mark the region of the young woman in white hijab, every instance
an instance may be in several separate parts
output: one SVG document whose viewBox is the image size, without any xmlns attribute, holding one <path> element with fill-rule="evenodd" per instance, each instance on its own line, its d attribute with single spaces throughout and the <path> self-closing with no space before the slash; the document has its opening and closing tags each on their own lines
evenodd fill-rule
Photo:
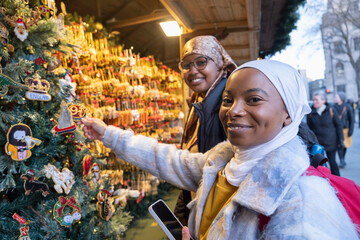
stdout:
<svg viewBox="0 0 360 240">
<path fill-rule="evenodd" d="M 104 145 L 112 149 L 120 158 L 145 170 L 181 188 L 196 192 L 196 198 L 187 205 L 190 209 L 189 228 L 191 235 L 196 239 L 323 239 L 358 239 L 356 230 L 334 190 L 324 178 L 303 174 L 310 165 L 306 147 L 297 135 L 299 125 L 303 116 L 310 111 L 301 77 L 296 70 L 286 64 L 270 60 L 260 60 L 246 63 L 235 70 L 229 78 L 224 91 L 222 105 L 219 114 L 229 141 L 221 143 L 206 153 L 190 153 L 186 150 L 178 150 L 174 145 L 160 144 L 154 139 L 141 136 L 134 136 L 133 132 L 106 125 L 99 119 L 83 119 L 85 135 L 92 139 L 103 140 Z M 263 229 L 259 229 L 261 216 L 269 216 L 270 220 Z M 188 234 L 189 229 L 185 228 L 184 235 Z"/>
</svg>

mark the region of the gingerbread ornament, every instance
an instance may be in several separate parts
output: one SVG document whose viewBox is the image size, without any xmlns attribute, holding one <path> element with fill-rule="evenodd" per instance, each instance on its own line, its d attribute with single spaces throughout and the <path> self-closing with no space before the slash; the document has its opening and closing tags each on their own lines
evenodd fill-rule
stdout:
<svg viewBox="0 0 360 240">
<path fill-rule="evenodd" d="M 20 124 L 12 125 L 10 128 L 7 134 L 7 142 L 5 146 L 5 152 L 9 155 L 10 155 L 13 160 L 18 161 L 22 161 L 27 159 L 31 157 L 31 151 L 30 151 L 35 145 L 39 145 L 41 144 L 41 140 L 32 137 L 32 132 L 29 126 L 19 123 Z"/>
<path fill-rule="evenodd" d="M 71 190 L 71 189 L 75 182 L 74 178 L 75 178 L 73 173 L 67 168 L 63 168 L 61 172 L 53 165 L 49 163 L 47 163 L 49 164 L 44 166 L 45 172 L 46 177 L 50 179 L 51 177 L 54 183 L 55 183 L 54 188 L 59 194 L 65 192 L 65 194 L 69 194 Z"/>
</svg>

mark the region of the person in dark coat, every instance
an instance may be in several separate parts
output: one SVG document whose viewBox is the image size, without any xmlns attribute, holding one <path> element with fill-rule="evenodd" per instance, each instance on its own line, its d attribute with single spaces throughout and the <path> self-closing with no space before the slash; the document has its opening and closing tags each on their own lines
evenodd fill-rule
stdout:
<svg viewBox="0 0 360 240">
<path fill-rule="evenodd" d="M 226 84 L 228 76 L 236 67 L 235 63 L 215 37 L 211 36 L 199 36 L 191 39 L 184 45 L 182 53 L 182 59 L 179 65 L 182 75 L 184 81 L 193 92 L 190 101 L 190 111 L 185 126 L 182 142 L 182 149 L 186 149 L 192 152 L 199 152 L 204 153 L 226 139 L 226 135 L 219 118 L 219 111 L 222 101 L 222 94 Z M 186 206 L 192 199 L 190 191 L 182 190 L 179 196 L 174 212 L 183 225 L 187 225 L 189 210 Z"/>
<path fill-rule="evenodd" d="M 311 113 L 307 115 L 307 123 L 309 127 L 315 134 L 319 142 L 325 149 L 330 165 L 331 173 L 335 175 L 340 176 L 339 168 L 335 160 L 337 147 L 343 145 L 343 136 L 342 127 L 337 111 L 334 110 L 326 104 L 325 95 L 319 92 L 314 94 L 313 99 L 313 104 Z"/>
<path fill-rule="evenodd" d="M 343 129 L 344 141 L 344 145 L 337 149 L 338 155 L 339 155 L 340 163 L 339 167 L 344 168 L 346 164 L 345 160 L 345 156 L 347 148 L 352 146 L 352 139 L 351 137 L 353 133 L 355 120 L 354 117 L 353 107 L 346 103 L 346 94 L 343 92 L 339 92 L 335 95 L 335 99 L 336 105 L 335 103 L 334 108 L 338 114 L 342 124 Z"/>
</svg>

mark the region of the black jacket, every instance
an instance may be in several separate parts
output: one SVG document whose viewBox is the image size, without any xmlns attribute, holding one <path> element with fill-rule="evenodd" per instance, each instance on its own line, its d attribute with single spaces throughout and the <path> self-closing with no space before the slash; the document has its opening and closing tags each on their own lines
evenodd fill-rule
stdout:
<svg viewBox="0 0 360 240">
<path fill-rule="evenodd" d="M 193 106 L 199 117 L 199 126 L 197 134 L 197 138 L 198 152 L 204 153 L 212 148 L 219 143 L 227 139 L 224 129 L 219 118 L 219 111 L 221 106 L 222 100 L 222 94 L 225 88 L 227 78 L 223 78 L 220 83 L 216 86 L 202 102 L 194 103 Z M 191 200 L 191 192 L 184 190 L 182 190 L 177 201 L 174 213 L 185 227 L 187 223 L 189 215 L 189 210 L 186 206 Z"/>
<path fill-rule="evenodd" d="M 215 146 L 219 143 L 227 139 L 226 134 L 224 130 L 221 122 L 219 118 L 219 112 L 222 102 L 222 94 L 225 88 L 227 80 L 225 77 L 209 94 L 202 102 L 198 102 L 193 104 L 194 107 L 199 117 L 199 126 L 197 135 L 198 151 L 204 153 L 209 150 Z"/>
<path fill-rule="evenodd" d="M 352 107 L 348 104 L 344 103 L 340 105 L 336 104 L 334 104 L 334 108 L 337 112 L 341 121 L 343 128 L 349 128 L 349 132 L 348 135 L 351 136 L 353 132 L 354 126 L 354 116 Z"/>
<path fill-rule="evenodd" d="M 326 151 L 333 151 L 337 149 L 337 146 L 343 142 L 343 136 L 342 127 L 337 111 L 332 109 L 331 111 L 328 105 L 320 117 L 315 108 L 312 108 L 312 112 L 307 115 L 307 123 L 309 127 L 315 134 L 320 144 L 324 147 Z"/>
</svg>

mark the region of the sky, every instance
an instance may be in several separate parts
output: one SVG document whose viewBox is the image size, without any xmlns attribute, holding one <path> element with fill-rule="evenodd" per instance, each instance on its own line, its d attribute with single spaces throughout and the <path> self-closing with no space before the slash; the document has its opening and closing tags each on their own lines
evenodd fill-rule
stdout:
<svg viewBox="0 0 360 240">
<path fill-rule="evenodd" d="M 323 48 L 321 41 L 321 36 L 319 28 L 321 22 L 321 18 L 326 6 L 326 0 L 308 0 L 306 6 L 299 8 L 300 18 L 297 24 L 297 29 L 292 31 L 290 35 L 291 39 L 291 45 L 287 47 L 279 53 L 275 54 L 271 59 L 272 59 L 287 63 L 297 69 L 305 69 L 306 71 L 307 77 L 313 80 L 324 78 L 325 64 Z M 320 5 L 313 6 L 315 3 Z"/>
</svg>

